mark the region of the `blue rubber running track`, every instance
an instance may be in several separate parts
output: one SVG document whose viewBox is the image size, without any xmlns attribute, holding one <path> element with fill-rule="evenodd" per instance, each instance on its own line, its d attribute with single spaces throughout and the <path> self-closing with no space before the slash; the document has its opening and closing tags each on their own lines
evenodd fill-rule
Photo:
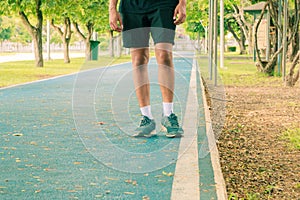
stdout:
<svg viewBox="0 0 300 200">
<path fill-rule="evenodd" d="M 159 126 L 157 128 L 158 136 L 151 138 L 131 138 L 132 131 L 139 125 L 140 114 L 132 80 L 132 73 L 131 62 L 118 65 L 83 71 L 74 74 L 2 89 L 0 91 L 0 199 L 125 199 L 150 200 L 178 199 L 173 193 L 177 167 L 176 166 L 181 157 L 179 152 L 180 144 L 184 137 L 172 139 L 165 137 Z M 208 143 L 207 139 L 203 103 L 202 92 L 198 70 L 196 69 L 195 79 L 196 83 L 195 94 L 197 98 L 196 119 L 197 126 L 195 130 L 198 156 L 196 154 L 198 182 L 196 186 L 199 194 L 198 199 L 218 199 L 215 178 L 210 152 L 203 153 Z M 175 89 L 174 108 L 181 124 L 189 121 L 187 105 L 190 88 L 191 76 L 194 63 L 193 57 L 174 57 L 176 82 Z M 149 67 L 151 94 L 151 104 L 156 123 L 160 124 L 162 108 L 162 101 L 157 78 L 157 66 L 154 58 L 150 60 Z M 187 144 L 192 144 L 192 139 L 187 139 Z M 191 170 L 187 169 L 184 173 L 189 174 Z"/>
</svg>

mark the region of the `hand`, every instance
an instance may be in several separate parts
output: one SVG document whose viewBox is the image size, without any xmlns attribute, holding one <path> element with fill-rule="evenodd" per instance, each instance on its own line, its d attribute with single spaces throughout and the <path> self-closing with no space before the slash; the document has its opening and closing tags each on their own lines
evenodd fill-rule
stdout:
<svg viewBox="0 0 300 200">
<path fill-rule="evenodd" d="M 109 23 L 112 30 L 119 32 L 121 32 L 123 28 L 123 25 L 122 20 L 120 14 L 116 9 L 113 9 L 109 11 Z"/>
<path fill-rule="evenodd" d="M 174 13 L 173 20 L 174 18 L 174 24 L 177 25 L 184 23 L 184 22 L 186 18 L 186 7 L 185 3 L 179 3 L 176 7 Z"/>
</svg>

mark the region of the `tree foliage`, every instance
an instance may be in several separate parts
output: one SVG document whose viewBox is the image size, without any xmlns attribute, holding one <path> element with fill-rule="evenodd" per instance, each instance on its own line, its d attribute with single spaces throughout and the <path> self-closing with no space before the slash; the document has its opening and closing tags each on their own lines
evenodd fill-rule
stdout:
<svg viewBox="0 0 300 200">
<path fill-rule="evenodd" d="M 42 51 L 42 31 L 43 23 L 45 24 L 44 18 L 51 19 L 52 25 L 60 36 L 64 45 L 68 48 L 73 30 L 71 30 L 71 23 L 74 24 L 74 29 L 86 43 L 87 59 L 89 56 L 90 46 L 89 42 L 94 31 L 101 33 L 109 29 L 108 22 L 108 1 L 104 0 L 78 0 L 74 1 L 68 0 L 0 0 L 0 15 L 19 17 L 22 21 L 27 30 L 31 35 L 35 44 L 36 66 L 43 66 Z M 2 35 L 8 37 L 9 29 L 5 29 L 1 28 Z M 66 59 L 67 63 L 68 59 Z"/>
<path fill-rule="evenodd" d="M 34 44 L 34 49 L 36 65 L 38 67 L 42 67 L 43 65 L 42 44 L 42 38 L 43 18 L 43 14 L 41 9 L 43 1 L 41 0 L 3 0 L 1 1 L 0 2 L 0 14 L 2 14 L 18 16 L 21 20 L 25 27 L 32 37 Z"/>
<path fill-rule="evenodd" d="M 209 8 L 208 1 L 200 0 L 201 1 L 197 1 L 193 0 L 195 1 L 187 1 L 187 8 L 188 12 L 186 20 L 185 27 L 186 31 L 188 32 L 192 39 L 195 39 L 195 33 L 197 33 L 197 32 L 203 37 L 205 33 L 205 28 L 203 27 L 207 27 L 209 22 L 208 21 L 208 10 Z"/>
<path fill-rule="evenodd" d="M 72 32 L 71 25 L 71 18 L 76 12 L 77 5 L 74 1 L 64 0 L 60 0 L 52 1 L 48 0 L 43 4 L 43 8 L 45 16 L 50 23 L 52 27 L 58 34 L 61 39 L 64 49 L 64 62 L 66 63 L 70 63 L 69 49 L 69 45 L 71 40 L 73 31 Z"/>
<path fill-rule="evenodd" d="M 95 32 L 99 32 L 100 33 L 109 30 L 108 21 L 108 1 L 104 0 L 94 0 L 90 1 L 84 0 L 79 0 L 76 14 L 72 18 L 73 25 L 75 30 L 82 40 L 85 41 L 86 47 L 86 60 L 90 60 L 91 56 L 91 54 L 90 50 L 91 46 L 90 42 L 92 38 L 92 34 Z"/>
<path fill-rule="evenodd" d="M 11 38 L 13 30 L 13 28 L 11 24 L 8 24 L 6 23 L 8 18 L 7 17 L 3 17 L 1 18 L 0 19 L 0 41 L 10 40 L 9 39 Z"/>
<path fill-rule="evenodd" d="M 5 40 L 19 43 L 26 44 L 32 41 L 32 39 L 30 35 L 21 22 L 20 19 L 17 19 L 13 17 L 3 16 L 1 17 L 0 18 L 0 41 L 5 41 Z"/>
</svg>

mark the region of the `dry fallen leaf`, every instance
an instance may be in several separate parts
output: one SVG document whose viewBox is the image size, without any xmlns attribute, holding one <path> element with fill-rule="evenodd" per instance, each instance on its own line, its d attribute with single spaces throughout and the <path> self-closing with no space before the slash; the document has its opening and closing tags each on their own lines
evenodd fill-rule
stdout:
<svg viewBox="0 0 300 200">
<path fill-rule="evenodd" d="M 55 171 L 57 169 L 49 168 L 46 168 L 42 170 L 46 171 Z"/>
<path fill-rule="evenodd" d="M 134 195 L 136 193 L 132 192 L 124 192 L 124 194 L 129 195 Z"/>
<path fill-rule="evenodd" d="M 166 176 L 169 176 L 170 177 L 174 175 L 172 172 L 168 172 L 170 173 L 163 171 L 162 174 Z"/>
<path fill-rule="evenodd" d="M 144 196 L 143 195 L 142 200 L 150 200 L 150 197 L 146 196 Z"/>
<path fill-rule="evenodd" d="M 16 133 L 14 134 L 12 135 L 14 136 L 18 136 L 16 137 L 23 136 L 23 134 L 21 133 Z"/>
<path fill-rule="evenodd" d="M 137 185 L 137 181 L 132 181 L 132 185 L 136 186 Z"/>
<path fill-rule="evenodd" d="M 30 144 L 31 145 L 37 146 L 37 142 L 33 141 L 31 141 Z"/>
<path fill-rule="evenodd" d="M 106 177 L 104 177 L 108 180 L 115 180 L 113 181 L 120 180 L 118 178 Z"/>
<path fill-rule="evenodd" d="M 130 179 L 125 180 L 126 183 L 132 183 L 132 180 Z"/>
<path fill-rule="evenodd" d="M 166 180 L 158 180 L 158 182 L 166 182 Z"/>
</svg>

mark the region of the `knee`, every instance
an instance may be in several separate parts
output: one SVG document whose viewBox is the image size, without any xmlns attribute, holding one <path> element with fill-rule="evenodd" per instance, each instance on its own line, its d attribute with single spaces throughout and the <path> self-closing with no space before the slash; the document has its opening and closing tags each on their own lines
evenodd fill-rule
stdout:
<svg viewBox="0 0 300 200">
<path fill-rule="evenodd" d="M 147 64 L 149 60 L 149 56 L 146 54 L 141 53 L 139 54 L 132 55 L 132 60 L 133 66 L 139 66 Z"/>
<path fill-rule="evenodd" d="M 165 50 L 160 50 L 156 51 L 156 58 L 158 63 L 161 64 L 168 66 L 172 66 L 172 61 L 173 57 L 172 56 L 172 52 Z"/>
</svg>

